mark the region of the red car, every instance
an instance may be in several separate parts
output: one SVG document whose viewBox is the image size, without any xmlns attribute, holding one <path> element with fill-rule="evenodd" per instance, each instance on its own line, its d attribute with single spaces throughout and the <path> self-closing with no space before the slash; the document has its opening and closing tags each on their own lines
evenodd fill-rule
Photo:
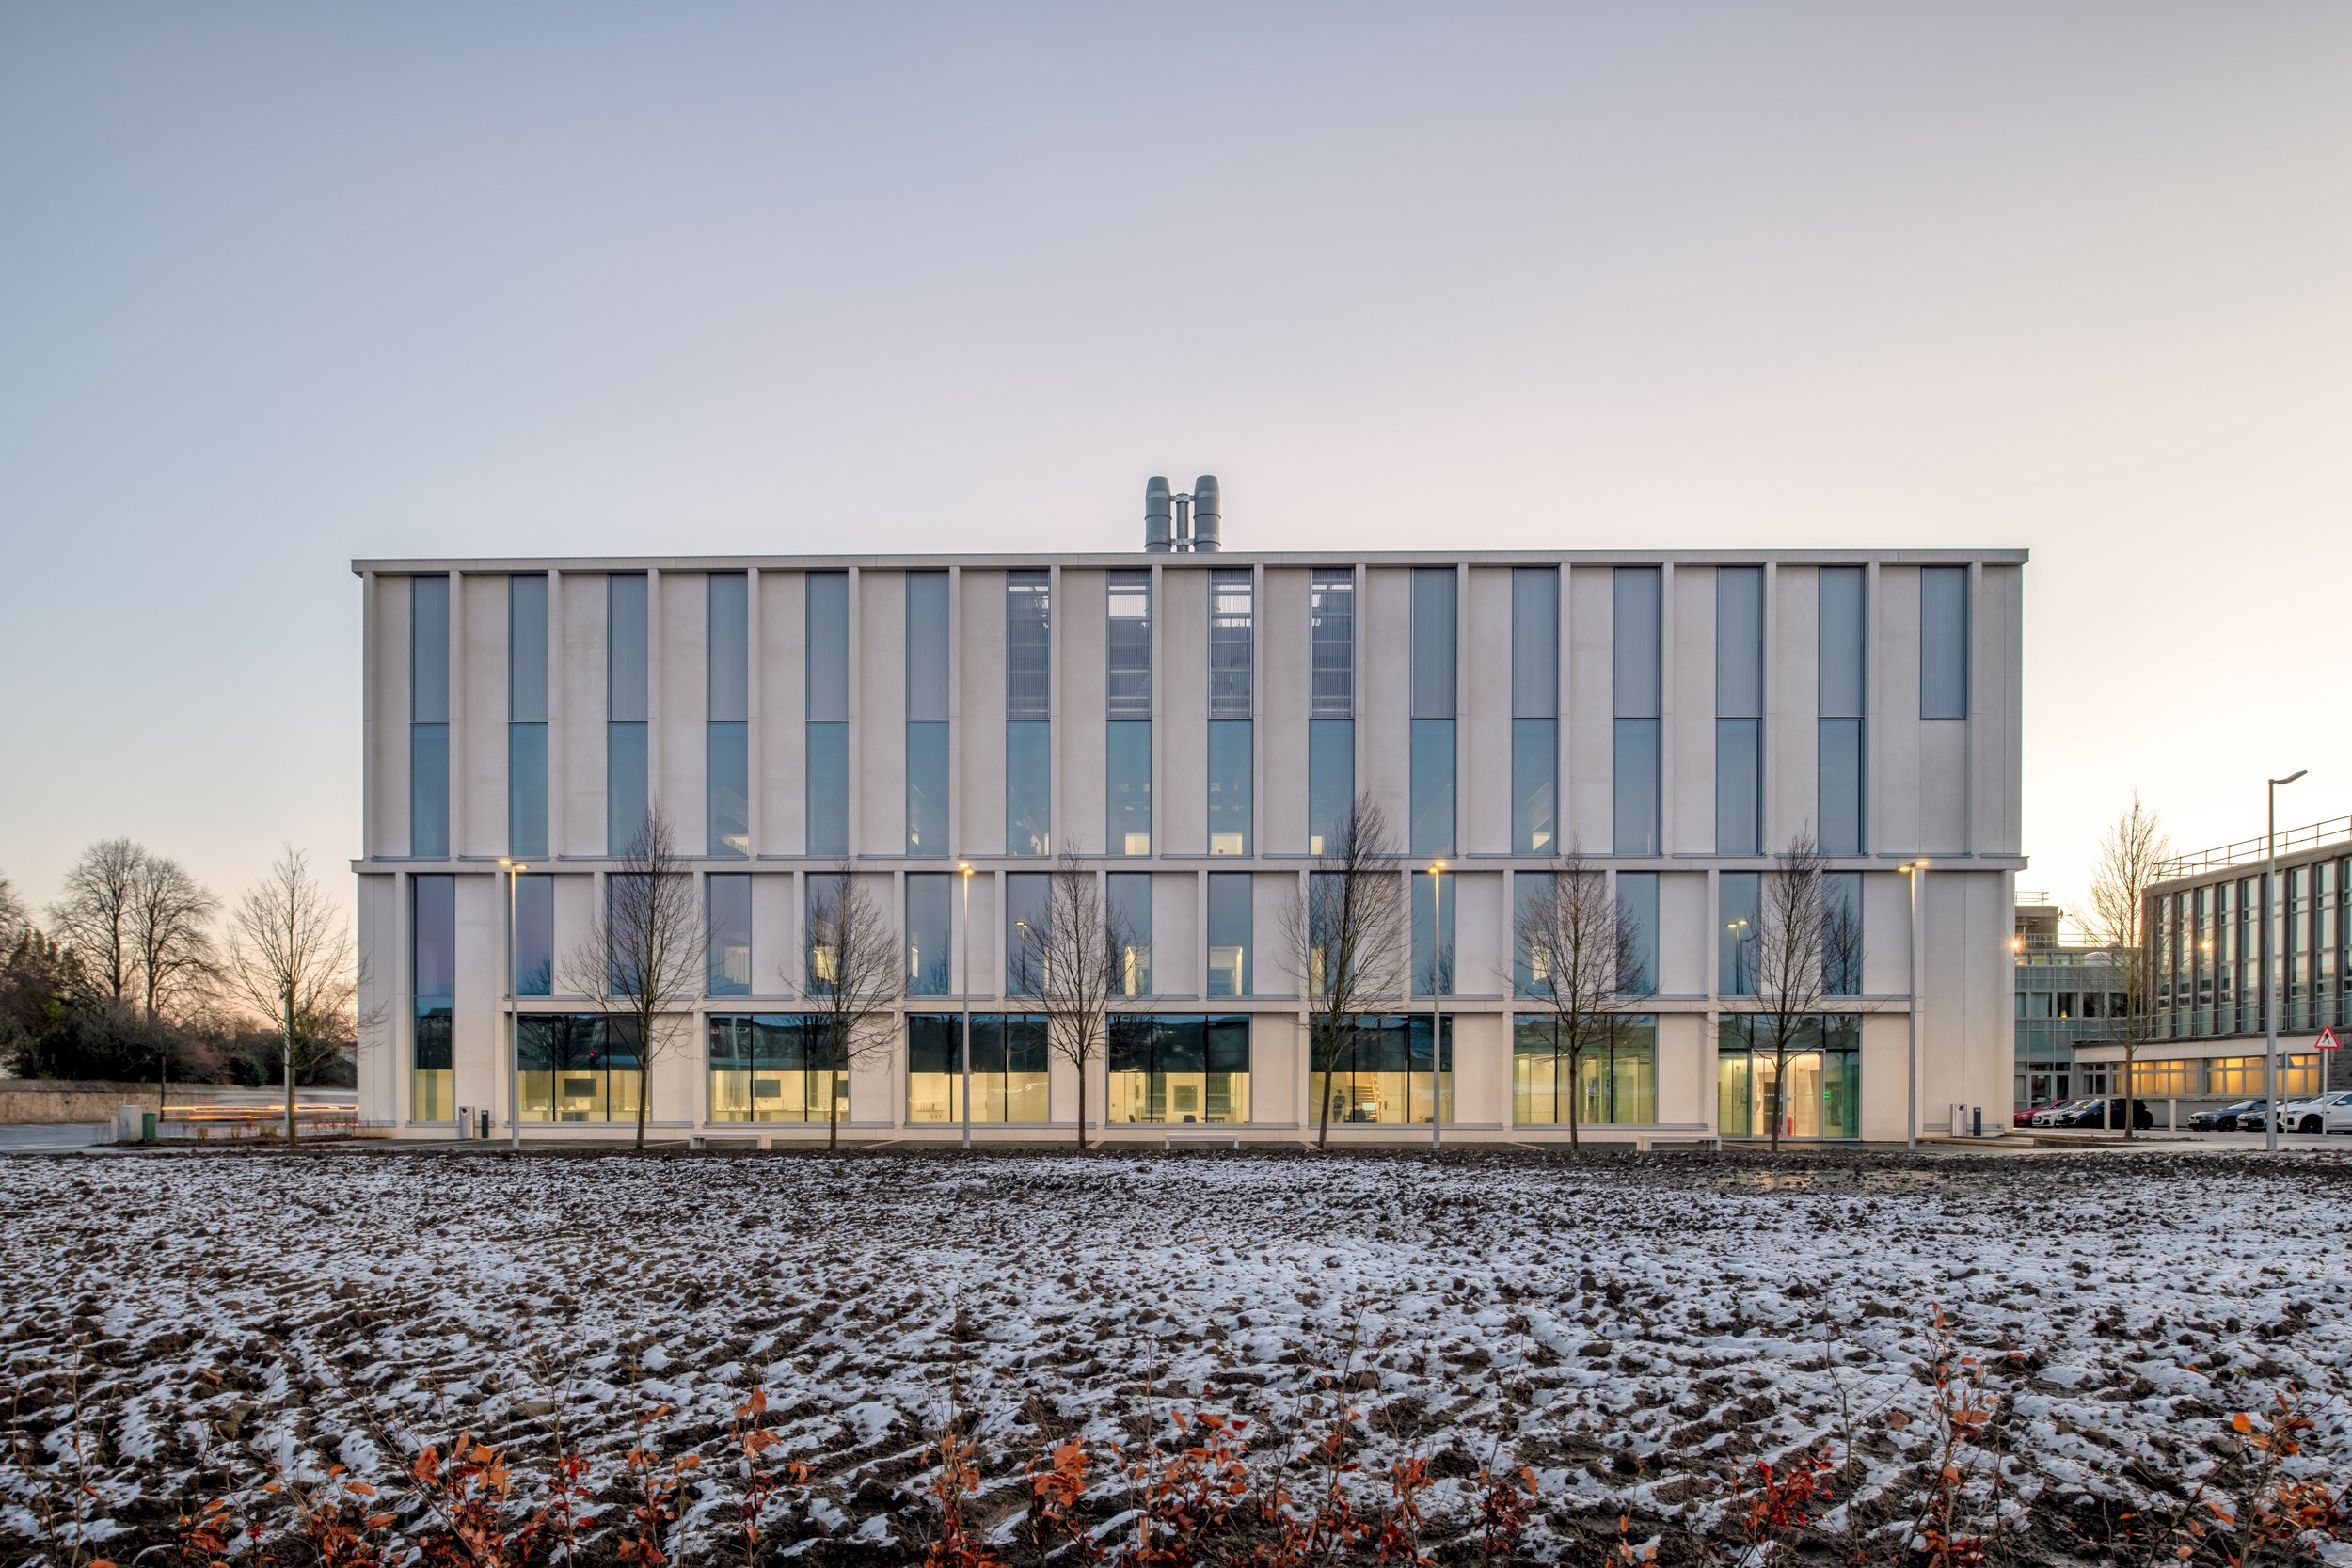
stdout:
<svg viewBox="0 0 2352 1568">
<path fill-rule="evenodd" d="M 2030 1119 L 2034 1113 L 2050 1105 L 2055 1101 L 2045 1099 L 2016 1109 L 2013 1114 L 2012 1123 L 2014 1127 L 2022 1128 L 2029 1125 Z"/>
</svg>

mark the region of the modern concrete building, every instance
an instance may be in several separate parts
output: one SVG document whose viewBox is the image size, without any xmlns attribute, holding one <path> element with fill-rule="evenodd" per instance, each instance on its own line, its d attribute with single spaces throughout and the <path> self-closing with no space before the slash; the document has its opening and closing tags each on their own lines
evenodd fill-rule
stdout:
<svg viewBox="0 0 2352 1568">
<path fill-rule="evenodd" d="M 1052 853 L 1082 851 L 1131 934 L 1119 1016 L 1086 1103 L 1112 1140 L 1202 1123 L 1273 1141 L 1311 1136 L 1324 1095 L 1349 1139 L 1406 1141 L 1430 1135 L 1432 981 L 1441 981 L 1438 1098 L 1449 1139 L 1565 1137 L 1574 1095 L 1589 1138 L 1762 1134 L 1772 1059 L 1743 1045 L 1750 935 L 1774 848 L 1816 833 L 1865 936 L 1856 996 L 1836 999 L 1790 1063 L 1791 1136 L 1902 1138 L 1915 989 L 1921 1121 L 1946 1127 L 1955 1103 L 1994 1110 L 2012 1077 L 2011 894 L 2020 858 L 2021 551 L 1220 553 L 1205 481 L 1193 528 L 1154 491 L 1152 549 L 1072 556 L 360 561 L 366 686 L 361 1104 L 369 1127 L 404 1137 L 449 1137 L 461 1110 L 506 1127 L 511 991 L 524 1137 L 626 1135 L 637 1112 L 636 1042 L 586 1004 L 573 955 L 650 802 L 691 851 L 709 942 L 707 991 L 676 1015 L 651 1064 L 648 1120 L 663 1137 L 821 1137 L 829 1094 L 853 1134 L 954 1138 L 962 1112 L 955 1022 L 970 993 L 975 1123 L 997 1140 L 1069 1136 L 1079 1086 L 1021 1000 L 1019 929 L 1041 905 Z M 1409 843 L 1416 982 L 1330 1084 L 1311 1074 L 1281 917 L 1358 789 L 1377 800 Z M 1645 993 L 1621 1040 L 1570 1085 L 1514 987 L 1514 905 L 1567 844 L 1599 864 L 1642 933 Z M 800 1027 L 810 889 L 846 860 L 903 929 L 909 974 L 898 1050 L 833 1084 Z M 511 889 L 517 958 L 505 962 L 510 895 L 501 858 L 528 863 Z"/>
<path fill-rule="evenodd" d="M 2352 816 L 2280 831 L 2276 841 L 2277 879 L 2265 878 L 2271 843 L 2261 837 L 2178 857 L 2148 895 L 2145 927 L 2153 950 L 2153 1038 L 2135 1052 L 2133 1093 L 2154 1101 L 2178 1100 L 2183 1113 L 2266 1093 L 2268 1016 L 2277 1008 L 2280 1096 L 2286 1099 L 2352 1085 L 2343 1053 L 2315 1050 L 2322 1029 L 2344 1036 L 2351 1022 L 2345 899 L 2352 872 Z M 2122 1092 L 2120 1045 L 2079 1050 L 2088 1093 Z"/>
<path fill-rule="evenodd" d="M 2064 926 L 2064 911 L 2044 894 L 2021 891 L 2017 895 L 2014 934 L 2016 1063 L 2013 1097 L 2017 1107 L 2040 1105 L 2072 1098 L 2081 1078 L 2074 1060 L 2076 1048 L 2116 1037 L 2126 1003 L 2126 985 L 2113 950 L 2079 938 L 2071 941 Z"/>
</svg>

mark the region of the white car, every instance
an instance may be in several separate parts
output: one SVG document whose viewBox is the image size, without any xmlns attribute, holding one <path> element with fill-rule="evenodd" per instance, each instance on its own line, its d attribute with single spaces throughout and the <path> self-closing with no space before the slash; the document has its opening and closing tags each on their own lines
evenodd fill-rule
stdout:
<svg viewBox="0 0 2352 1568">
<path fill-rule="evenodd" d="M 2352 1133 L 2352 1089 L 2310 1097 L 2282 1104 L 2278 1112 L 2279 1129 L 2283 1132 L 2313 1133 L 2344 1132 Z"/>
<path fill-rule="evenodd" d="M 2028 1126 L 2045 1128 L 2057 1126 L 2063 1120 L 2069 1120 L 2090 1101 L 2081 1099 L 2072 1099 L 2054 1103 L 2034 1112 L 2029 1118 Z"/>
</svg>

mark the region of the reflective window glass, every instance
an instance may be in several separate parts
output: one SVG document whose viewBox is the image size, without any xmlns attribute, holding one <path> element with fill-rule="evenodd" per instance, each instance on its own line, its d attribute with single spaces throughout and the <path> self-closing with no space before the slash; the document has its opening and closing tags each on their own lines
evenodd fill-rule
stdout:
<svg viewBox="0 0 2352 1568">
<path fill-rule="evenodd" d="M 1253 590 L 1251 573 L 1245 571 L 1213 571 L 1210 583 L 1209 669 L 1208 710 L 1212 719 L 1246 719 L 1253 715 L 1254 640 Z"/>
<path fill-rule="evenodd" d="M 1715 726 L 1715 779 L 1716 790 L 1715 845 L 1718 855 L 1755 855 L 1761 852 L 1761 720 L 1749 718 L 1717 719 Z"/>
<path fill-rule="evenodd" d="M 1105 877 L 1107 910 L 1120 971 L 1115 982 L 1119 994 L 1131 998 L 1149 994 L 1152 988 L 1152 890 L 1151 874 L 1142 872 L 1111 872 Z"/>
<path fill-rule="evenodd" d="M 509 855 L 515 857 L 545 857 L 548 852 L 548 726 L 544 721 L 509 724 Z"/>
<path fill-rule="evenodd" d="M 437 859 L 449 854 L 449 788 L 448 725 L 444 723 L 415 723 L 410 728 L 410 768 L 411 856 Z"/>
<path fill-rule="evenodd" d="M 706 879 L 708 928 L 707 950 L 708 969 L 707 989 L 711 996 L 739 996 L 752 993 L 752 878 L 747 874 L 714 874 Z"/>
<path fill-rule="evenodd" d="M 1020 856 L 1042 856 L 1051 852 L 1050 822 L 1051 790 L 1050 722 L 1042 720 L 1008 721 L 1006 744 L 1006 853 Z"/>
<path fill-rule="evenodd" d="M 1658 719 L 1619 719 L 1613 721 L 1613 853 L 1620 856 L 1653 856 L 1660 853 L 1660 761 Z"/>
<path fill-rule="evenodd" d="M 1462 887 L 1458 877 L 1422 871 L 1412 872 L 1410 920 L 1414 995 L 1453 995 L 1455 990 L 1456 920 Z"/>
<path fill-rule="evenodd" d="M 1108 717 L 1149 720 L 1152 710 L 1152 671 L 1151 572 L 1147 571 L 1117 571 L 1107 574 L 1106 706 Z"/>
<path fill-rule="evenodd" d="M 647 577 L 643 573 L 622 573 L 607 576 L 608 721 L 643 722 L 649 719 L 647 661 L 648 649 Z"/>
<path fill-rule="evenodd" d="M 510 722 L 543 721 L 548 718 L 548 577 L 544 574 L 519 574 L 509 577 L 509 719 Z"/>
<path fill-rule="evenodd" d="M 810 721 L 845 721 L 850 718 L 848 701 L 849 628 L 848 573 L 824 571 L 804 574 L 806 719 Z"/>
<path fill-rule="evenodd" d="M 849 724 L 841 721 L 811 721 L 805 724 L 806 801 L 806 854 L 839 858 L 849 852 Z"/>
<path fill-rule="evenodd" d="M 711 856 L 741 858 L 749 855 L 748 725 L 740 721 L 707 723 L 707 850 Z"/>
<path fill-rule="evenodd" d="M 1152 721 L 1147 719 L 1108 721 L 1105 736 L 1107 854 L 1148 856 L 1152 851 Z"/>
<path fill-rule="evenodd" d="M 1652 719 L 1659 717 L 1661 694 L 1661 574 L 1658 567 L 1620 566 L 1613 572 L 1613 683 L 1614 717 Z"/>
<path fill-rule="evenodd" d="M 628 854 L 638 840 L 648 813 L 647 724 L 642 721 L 607 724 L 607 853 L 615 857 Z"/>
<path fill-rule="evenodd" d="M 940 872 L 911 872 L 905 877 L 907 990 L 912 996 L 945 996 L 952 994 L 953 876 Z"/>
<path fill-rule="evenodd" d="M 707 720 L 722 721 L 739 721 L 748 720 L 748 577 L 744 572 L 722 572 L 706 575 Z"/>
<path fill-rule="evenodd" d="M 1456 598 L 1457 574 L 1454 568 L 1413 568 L 1411 581 L 1411 716 L 1415 719 L 1452 719 L 1456 713 Z"/>
<path fill-rule="evenodd" d="M 949 607 L 948 574 L 943 571 L 910 571 L 905 578 L 906 688 L 906 718 L 911 721 L 945 721 L 948 720 L 949 657 Z"/>
<path fill-rule="evenodd" d="M 1617 990 L 1626 995 L 1653 995 L 1658 990 L 1659 879 L 1656 873 L 1620 872 L 1616 878 L 1617 905 L 1625 925 L 1629 949 Z"/>
<path fill-rule="evenodd" d="M 1962 566 L 1923 567 L 1920 572 L 1920 608 L 1921 718 L 1931 720 L 1967 717 L 1968 686 L 1966 652 L 1968 641 L 1967 591 L 1968 568 Z"/>
<path fill-rule="evenodd" d="M 1050 574 L 1041 571 L 1018 571 L 1007 573 L 1007 715 L 1009 720 L 1047 720 L 1050 716 Z"/>
<path fill-rule="evenodd" d="M 1339 828 L 1353 811 L 1355 792 L 1354 776 L 1354 737 L 1352 719 L 1313 719 L 1309 721 L 1308 813 L 1309 853 L 1323 856 L 1335 842 Z"/>
<path fill-rule="evenodd" d="M 906 853 L 912 856 L 946 856 L 948 851 L 949 776 L 949 724 L 943 721 L 912 721 L 906 725 Z"/>
<path fill-rule="evenodd" d="M 1557 721 L 1550 719 L 1516 719 L 1512 724 L 1513 851 L 1521 854 L 1550 854 L 1556 850 Z"/>
<path fill-rule="evenodd" d="M 1213 855 L 1247 855 L 1252 852 L 1252 721 L 1213 718 L 1209 723 L 1207 799 L 1209 852 Z"/>
<path fill-rule="evenodd" d="M 1519 567 L 1513 570 L 1512 671 L 1513 717 L 1523 719 L 1556 719 L 1558 712 L 1559 647 L 1558 642 L 1559 572 L 1553 567 Z"/>
<path fill-rule="evenodd" d="M 1005 985 L 1009 996 L 1036 997 L 1043 993 L 1048 945 L 1048 922 L 1051 889 L 1050 873 L 1011 873 L 1005 877 Z"/>
<path fill-rule="evenodd" d="M 1249 958 L 1252 936 L 1251 876 L 1248 873 L 1211 873 L 1207 879 L 1208 995 L 1216 996 L 1248 996 L 1251 976 Z"/>
<path fill-rule="evenodd" d="M 1719 874 L 1719 993 L 1727 996 L 1755 995 L 1756 944 L 1760 911 L 1760 876 L 1753 872 L 1724 872 Z"/>
<path fill-rule="evenodd" d="M 1410 816 L 1408 832 L 1408 853 L 1417 856 L 1445 856 L 1453 853 L 1455 820 L 1455 770 L 1454 722 L 1449 719 L 1414 719 L 1410 726 Z"/>
<path fill-rule="evenodd" d="M 516 877 L 514 891 L 516 993 L 522 996 L 552 995 L 555 962 L 554 935 L 554 879 L 551 875 L 531 874 Z"/>
<path fill-rule="evenodd" d="M 1311 574 L 1310 591 L 1311 657 L 1310 713 L 1316 719 L 1347 719 L 1353 716 L 1353 572 L 1345 568 L 1318 568 Z"/>
</svg>

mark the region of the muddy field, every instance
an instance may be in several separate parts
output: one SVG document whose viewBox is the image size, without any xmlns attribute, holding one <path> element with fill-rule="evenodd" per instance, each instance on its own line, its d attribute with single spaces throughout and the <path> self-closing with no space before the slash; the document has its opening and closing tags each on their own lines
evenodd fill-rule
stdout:
<svg viewBox="0 0 2352 1568">
<path fill-rule="evenodd" d="M 628 1448 L 711 1458 L 684 1486 L 672 1556 L 707 1557 L 731 1508 L 729 1417 L 760 1388 L 774 1449 L 808 1470 L 771 1502 L 771 1545 L 829 1560 L 905 1558 L 930 1539 L 941 1437 L 968 1433 L 978 1474 L 973 1518 L 1000 1543 L 1026 1541 L 1027 1468 L 1059 1440 L 1134 1451 L 1170 1433 L 1176 1410 L 1234 1414 L 1269 1466 L 1340 1432 L 1356 1488 L 1377 1491 L 1397 1459 L 1429 1459 L 1429 1540 L 1461 1534 L 1482 1470 L 1534 1485 L 1518 1556 L 1565 1558 L 1598 1534 L 1677 1560 L 1747 1528 L 1758 1464 L 1826 1452 L 1836 1465 L 1792 1543 L 1900 1551 L 1935 1477 L 1979 1531 L 2031 1560 L 2114 1532 L 2116 1518 L 2242 1508 L 2253 1485 L 2343 1474 L 2352 1341 L 2351 1168 L 2329 1160 L 1767 1156 L 497 1156 L 348 1150 L 0 1160 L 0 1367 L 13 1390 L 0 1533 L 38 1546 L 78 1531 L 112 1560 L 172 1538 L 178 1514 L 215 1497 L 266 1511 L 271 1481 L 345 1472 L 395 1496 L 420 1446 L 469 1431 L 524 1465 L 559 1449 L 589 1454 L 588 1488 L 612 1495 Z M 2270 1467 L 2249 1444 L 2280 1418 L 2281 1397 L 2311 1424 Z M 1088 1516 L 1120 1518 L 1118 1477 L 1100 1469 Z"/>
</svg>

